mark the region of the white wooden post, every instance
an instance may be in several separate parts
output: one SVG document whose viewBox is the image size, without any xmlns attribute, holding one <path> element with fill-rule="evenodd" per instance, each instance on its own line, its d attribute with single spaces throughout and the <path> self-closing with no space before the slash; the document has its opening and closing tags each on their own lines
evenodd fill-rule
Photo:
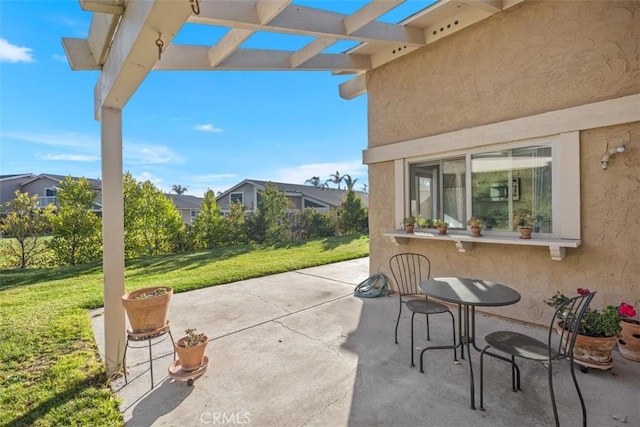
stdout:
<svg viewBox="0 0 640 427">
<path fill-rule="evenodd" d="M 101 136 L 102 178 L 103 245 L 104 299 L 105 364 L 107 376 L 119 371 L 122 360 L 125 342 L 125 313 L 120 300 L 125 291 L 124 236 L 123 178 L 122 157 L 122 110 L 102 106 Z"/>
</svg>

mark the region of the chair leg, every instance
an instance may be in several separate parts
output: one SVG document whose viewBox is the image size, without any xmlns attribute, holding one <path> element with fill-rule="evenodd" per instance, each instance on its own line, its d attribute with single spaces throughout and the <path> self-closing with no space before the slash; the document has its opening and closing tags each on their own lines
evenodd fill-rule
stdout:
<svg viewBox="0 0 640 427">
<path fill-rule="evenodd" d="M 411 321 L 411 367 L 415 367 L 414 360 L 414 320 L 415 312 L 412 312 Z"/>
<path fill-rule="evenodd" d="M 398 338 L 397 340 L 398 330 L 399 320 L 400 320 L 402 308 L 402 301 L 400 297 L 400 305 L 397 320 L 395 328 L 395 344 L 398 344 Z"/>
<path fill-rule="evenodd" d="M 426 320 L 427 336 L 427 340 L 430 341 L 430 331 L 429 320 L 429 316 L 430 315 L 426 314 Z"/>
<path fill-rule="evenodd" d="M 449 313 L 452 319 L 452 325 L 453 339 L 453 343 L 454 349 L 453 347 L 454 355 L 454 361 L 456 362 L 458 361 L 457 357 L 455 336 L 455 319 L 452 312 L 451 314 L 450 310 L 448 313 Z"/>
<path fill-rule="evenodd" d="M 555 398 L 553 386 L 552 364 L 550 360 L 549 363 L 547 370 L 548 370 L 548 378 L 549 388 L 552 406 L 554 416 L 555 424 L 556 427 L 559 427 L 559 420 Z"/>
<path fill-rule="evenodd" d="M 485 409 L 483 405 L 483 382 L 484 378 L 483 377 L 484 357 L 485 351 L 491 346 L 487 346 L 481 351 L 480 358 L 480 397 L 479 410 L 481 411 L 485 411 Z"/>
<path fill-rule="evenodd" d="M 512 355 L 511 358 L 512 381 L 512 390 L 513 392 L 517 392 L 518 390 L 516 382 L 516 375 L 515 366 L 516 368 L 515 360 L 515 356 Z"/>
<path fill-rule="evenodd" d="M 573 381 L 578 395 L 580 400 L 582 411 L 583 423 L 583 427 L 587 427 L 587 417 L 586 410 L 583 397 L 579 387 L 575 373 L 574 364 L 572 358 L 569 359 L 570 364 L 570 368 Z"/>
</svg>

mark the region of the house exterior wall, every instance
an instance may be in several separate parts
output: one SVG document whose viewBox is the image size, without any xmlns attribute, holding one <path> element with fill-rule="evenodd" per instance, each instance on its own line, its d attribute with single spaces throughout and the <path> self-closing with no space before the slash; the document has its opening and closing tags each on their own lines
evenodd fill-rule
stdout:
<svg viewBox="0 0 640 427">
<path fill-rule="evenodd" d="M 255 202 L 255 198 L 256 190 L 255 186 L 249 183 L 246 183 L 231 192 L 224 197 L 216 201 L 221 211 L 228 211 L 230 208 L 230 198 L 232 193 L 236 193 L 243 192 L 243 203 L 250 212 L 256 208 Z"/>
<path fill-rule="evenodd" d="M 3 204 L 13 199 L 15 195 L 15 190 L 21 190 L 23 183 L 33 178 L 32 176 L 20 176 L 22 177 L 6 178 L 0 181 L 0 204 Z"/>
<path fill-rule="evenodd" d="M 515 7 L 375 70 L 367 74 L 369 148 L 385 146 L 390 144 L 602 101 L 640 93 L 640 1 L 586 2 L 527 2 Z M 541 300 L 560 289 L 566 294 L 574 294 L 577 286 L 600 291 L 593 306 L 617 305 L 622 301 L 632 302 L 640 298 L 640 223 L 637 213 L 640 209 L 640 122 L 580 130 L 580 206 L 582 247 L 568 250 L 564 261 L 551 261 L 547 247 L 476 244 L 471 252 L 461 253 L 449 242 L 410 239 L 406 246 L 395 246 L 383 233 L 396 228 L 395 164 L 390 161 L 369 164 L 371 260 L 370 272 L 388 272 L 388 258 L 395 253 L 409 251 L 425 253 L 432 261 L 432 276 L 457 276 L 478 277 L 510 285 L 521 293 L 523 299 L 516 305 L 488 311 L 525 321 L 542 324 L 547 321 L 549 309 Z M 628 151 L 612 160 L 607 170 L 600 169 L 600 161 L 606 150 L 624 142 Z"/>
</svg>

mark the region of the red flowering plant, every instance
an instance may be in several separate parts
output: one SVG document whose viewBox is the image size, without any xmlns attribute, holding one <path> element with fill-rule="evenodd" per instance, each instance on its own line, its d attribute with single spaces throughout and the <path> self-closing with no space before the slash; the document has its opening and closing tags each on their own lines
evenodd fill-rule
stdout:
<svg viewBox="0 0 640 427">
<path fill-rule="evenodd" d="M 600 311 L 588 307 L 584 314 L 580 330 L 580 334 L 591 337 L 610 337 L 615 336 L 620 332 L 621 328 L 620 321 L 628 317 L 632 317 L 636 315 L 634 307 L 626 303 L 621 303 L 618 307 L 609 305 Z M 556 308 L 569 298 L 564 295 L 559 290 L 550 298 L 543 301 L 550 306 Z M 577 288 L 577 294 L 582 295 L 590 293 L 589 289 Z"/>
<path fill-rule="evenodd" d="M 634 318 L 637 314 L 636 309 L 635 311 L 634 305 L 638 303 L 640 300 L 637 300 L 633 305 L 623 302 L 619 305 L 618 310 L 619 315 L 621 319 L 621 321 L 636 324 L 640 324 L 640 320 Z"/>
</svg>

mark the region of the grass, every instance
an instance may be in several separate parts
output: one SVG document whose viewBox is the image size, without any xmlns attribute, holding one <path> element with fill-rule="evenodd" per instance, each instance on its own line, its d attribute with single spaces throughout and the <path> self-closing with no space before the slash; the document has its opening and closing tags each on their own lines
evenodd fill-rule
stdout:
<svg viewBox="0 0 640 427">
<path fill-rule="evenodd" d="M 29 270 L 0 270 L 0 426 L 99 425 L 123 425 L 116 395 L 111 392 L 92 332 L 88 310 L 103 306 L 102 265 L 96 264 L 66 268 Z M 126 267 L 126 291 L 148 286 L 171 285 L 175 293 L 307 267 L 367 256 L 369 241 L 367 236 L 344 236 L 342 237 L 283 244 L 269 247 L 252 245 L 185 254 L 129 260 Z"/>
</svg>

